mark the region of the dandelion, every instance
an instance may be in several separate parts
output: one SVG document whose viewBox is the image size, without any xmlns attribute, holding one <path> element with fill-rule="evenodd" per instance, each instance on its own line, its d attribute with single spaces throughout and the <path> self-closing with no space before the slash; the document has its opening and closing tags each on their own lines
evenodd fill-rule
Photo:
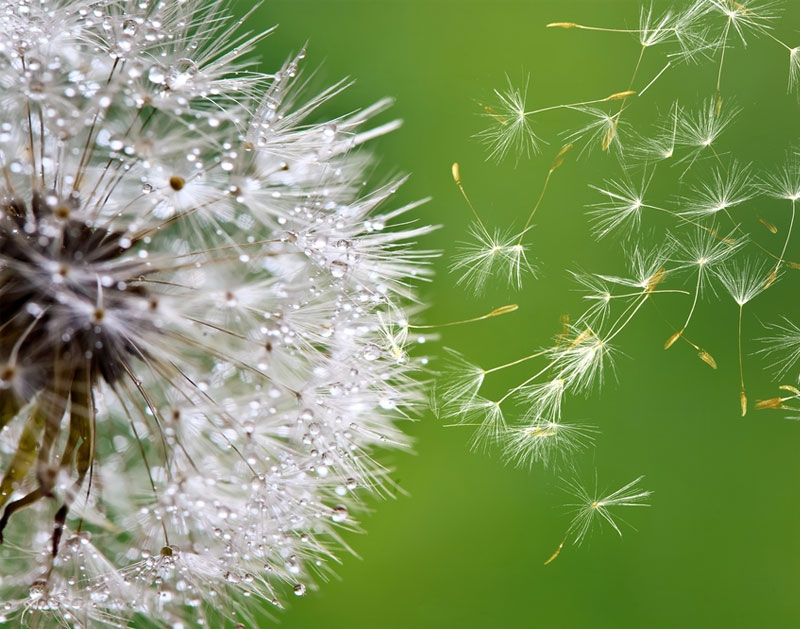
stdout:
<svg viewBox="0 0 800 629">
<path fill-rule="evenodd" d="M 563 380 L 565 384 L 578 392 L 587 392 L 596 385 L 601 387 L 606 369 L 613 368 L 614 352 L 615 348 L 609 344 L 608 340 L 600 337 L 592 330 L 587 328 L 573 333 L 571 338 L 566 344 L 551 349 L 549 353 L 557 373 L 557 378 Z"/>
<path fill-rule="evenodd" d="M 502 406 L 503 400 L 493 400 L 477 395 L 462 403 L 460 412 L 461 416 L 460 423 L 466 426 L 476 427 L 471 442 L 472 448 L 476 450 L 497 442 L 506 431 L 507 425 Z"/>
<path fill-rule="evenodd" d="M 547 417 L 557 419 L 561 419 L 561 404 L 566 388 L 566 381 L 562 378 L 555 378 L 547 381 L 528 384 L 518 388 L 515 392 L 519 399 L 529 404 L 527 415 L 536 418 Z"/>
<path fill-rule="evenodd" d="M 733 162 L 727 169 L 723 170 L 717 168 L 713 171 L 710 182 L 701 182 L 694 190 L 694 195 L 684 201 L 689 208 L 682 213 L 687 216 L 694 216 L 713 215 L 719 212 L 724 212 L 753 198 L 758 192 L 748 168 Z"/>
<path fill-rule="evenodd" d="M 646 162 L 671 159 L 674 155 L 677 140 L 678 124 L 681 113 L 679 105 L 676 100 L 670 108 L 668 116 L 663 119 L 660 118 L 657 132 L 652 137 L 642 138 L 639 145 L 633 147 L 633 153 Z"/>
<path fill-rule="evenodd" d="M 545 468 L 567 460 L 590 443 L 593 439 L 593 429 L 590 427 L 539 418 L 530 425 L 509 427 L 505 434 L 504 455 L 506 460 L 519 467 L 531 467 L 536 463 L 541 463 Z"/>
<path fill-rule="evenodd" d="M 756 262 L 749 258 L 742 263 L 723 266 L 716 270 L 717 277 L 738 306 L 738 349 L 740 384 L 740 397 L 741 415 L 745 417 L 747 410 L 747 398 L 745 390 L 742 344 L 742 329 L 743 307 L 768 288 L 772 284 L 770 272 L 762 262 Z"/>
<path fill-rule="evenodd" d="M 800 46 L 789 49 L 789 72 L 788 89 L 791 93 L 797 86 L 800 81 Z"/>
<path fill-rule="evenodd" d="M 776 371 L 776 377 L 781 378 L 787 375 L 789 371 L 795 368 L 800 358 L 800 327 L 784 316 L 781 323 L 765 324 L 771 334 L 759 340 L 766 346 L 758 351 L 775 361 L 773 365 Z"/>
<path fill-rule="evenodd" d="M 800 195 L 800 161 L 796 152 L 786 158 L 780 170 L 776 173 L 768 173 L 762 182 L 762 189 L 768 195 L 778 199 L 791 201 L 791 213 L 785 239 L 775 267 L 772 274 L 772 282 L 776 279 L 781 266 L 785 261 L 785 257 L 792 234 L 796 215 L 796 205 Z"/>
<path fill-rule="evenodd" d="M 476 222 L 470 228 L 471 241 L 463 243 L 455 256 L 450 267 L 451 271 L 461 273 L 458 283 L 471 287 L 476 293 L 480 292 L 488 278 L 498 269 L 506 277 L 509 284 L 521 288 L 523 273 L 528 272 L 532 274 L 536 271 L 527 258 L 527 247 L 522 241 L 528 226 L 520 233 L 496 230 L 490 233 L 468 196 L 462 182 L 458 163 L 454 163 L 452 167 L 453 178 L 472 212 Z M 535 212 L 537 205 L 531 215 Z"/>
<path fill-rule="evenodd" d="M 596 107 L 585 105 L 573 105 L 569 107 L 589 117 L 590 121 L 583 126 L 573 131 L 564 134 L 565 140 L 571 143 L 585 143 L 580 155 L 582 155 L 598 144 L 605 153 L 613 148 L 621 153 L 623 146 L 620 139 L 620 130 L 629 128 L 628 122 L 619 120 L 618 114 L 610 114 Z"/>
<path fill-rule="evenodd" d="M 539 147 L 542 141 L 535 133 L 529 120 L 529 114 L 526 110 L 527 93 L 530 77 L 527 77 L 524 88 L 515 88 L 510 78 L 506 77 L 508 86 L 503 90 L 494 90 L 497 100 L 494 105 L 484 105 L 484 114 L 493 123 L 489 128 L 479 133 L 477 137 L 489 148 L 489 159 L 500 161 L 511 151 L 518 156 L 528 156 L 539 152 Z"/>
<path fill-rule="evenodd" d="M 665 344 L 664 348 L 669 349 L 678 339 L 682 337 L 689 325 L 696 309 L 699 298 L 707 284 L 709 270 L 734 256 L 743 244 L 743 240 L 736 240 L 730 235 L 721 238 L 714 230 L 698 230 L 687 236 L 683 234 L 679 237 L 673 234 L 668 235 L 682 268 L 696 268 L 696 278 L 691 307 L 682 327 L 671 336 Z M 700 349 L 692 344 L 695 349 Z"/>
<path fill-rule="evenodd" d="M 794 201 L 800 200 L 800 155 L 795 152 L 787 155 L 782 164 L 777 170 L 777 172 L 768 172 L 761 178 L 760 189 L 766 194 L 774 198 L 783 200 Z"/>
<path fill-rule="evenodd" d="M 256 624 L 241 601 L 258 596 L 279 606 L 286 590 L 302 596 L 340 548 L 338 529 L 353 527 L 361 492 L 389 489 L 386 469 L 371 457 L 376 447 L 406 447 L 409 441 L 396 425 L 420 400 L 420 387 L 410 376 L 418 361 L 407 355 L 408 336 L 399 324 L 407 300 L 414 297 L 413 278 L 425 276 L 427 254 L 409 244 L 429 228 L 411 225 L 391 230 L 391 223 L 411 209 L 382 210 L 401 180 L 363 195 L 361 184 L 370 160 L 349 150 L 397 126 L 394 122 L 369 129 L 368 120 L 388 103 L 325 122 L 314 122 L 315 110 L 343 89 L 343 83 L 307 99 L 298 80 L 303 51 L 270 76 L 254 71 L 245 58 L 261 36 L 237 36 L 221 2 L 23 2 L 10 3 L 0 18 L 0 79 L 3 89 L 0 123 L 0 509 L 3 621 L 39 626 L 125 626 L 134 615 L 160 626 Z"/>
<path fill-rule="evenodd" d="M 592 303 L 582 314 L 579 323 L 584 323 L 590 328 L 599 328 L 604 322 L 610 310 L 614 297 L 609 287 L 609 283 L 600 276 L 594 273 L 576 272 L 572 271 L 571 274 L 578 285 L 580 290 L 584 292 L 582 298 Z"/>
<path fill-rule="evenodd" d="M 526 107 L 527 79 L 524 89 L 515 88 L 507 76 L 508 86 L 505 90 L 494 90 L 498 101 L 493 105 L 484 105 L 484 114 L 493 122 L 490 127 L 478 133 L 476 137 L 489 147 L 489 158 L 501 161 L 510 152 L 514 152 L 519 157 L 538 153 L 543 140 L 536 135 L 529 120 L 530 117 L 547 112 L 563 109 L 573 109 L 594 115 L 601 110 L 584 109 L 595 104 L 626 99 L 636 93 L 630 90 L 616 92 L 606 97 L 575 103 L 554 105 L 528 111 Z M 575 137 L 580 138 L 586 136 L 586 130 L 576 133 Z M 614 138 L 612 136 L 603 150 L 607 150 Z"/>
<path fill-rule="evenodd" d="M 567 532 L 567 536 L 572 536 L 574 545 L 580 545 L 597 522 L 605 521 L 622 537 L 622 532 L 611 510 L 620 507 L 645 507 L 650 506 L 647 500 L 653 492 L 641 489 L 640 483 L 645 476 L 640 476 L 612 493 L 601 497 L 598 492 L 596 486 L 594 493 L 590 493 L 584 486 L 577 482 L 566 482 L 569 493 L 578 501 L 568 506 L 573 508 L 575 514 Z"/>
<path fill-rule="evenodd" d="M 480 293 L 488 279 L 496 272 L 505 277 L 509 285 L 520 287 L 525 271 L 532 274 L 536 271 L 527 257 L 527 247 L 520 242 L 520 234 L 510 231 L 496 230 L 490 234 L 478 225 L 470 226 L 471 241 L 461 243 L 453 259 L 450 270 L 460 274 L 457 283 L 469 287 L 476 293 Z"/>
<path fill-rule="evenodd" d="M 688 161 L 688 165 L 684 173 L 688 171 L 702 153 L 712 150 L 715 143 L 721 135 L 732 123 L 739 112 L 739 108 L 729 105 L 719 107 L 716 100 L 711 98 L 695 111 L 681 112 L 677 125 L 676 142 L 678 146 L 689 148 L 690 152 L 676 163 Z"/>
<path fill-rule="evenodd" d="M 476 396 L 482 385 L 487 372 L 479 366 L 469 361 L 460 353 L 448 348 L 446 351 L 448 355 L 446 365 L 437 383 L 437 395 L 446 408 L 462 408 L 466 405 L 469 405 Z"/>
<path fill-rule="evenodd" d="M 777 19 L 778 15 L 775 11 L 776 3 L 770 0 L 763 2 L 758 2 L 754 0 L 708 0 L 709 10 L 713 13 L 721 14 L 725 19 L 723 30 L 715 43 L 720 52 L 716 92 L 719 98 L 726 49 L 728 48 L 728 39 L 732 32 L 736 32 L 743 45 L 747 44 L 746 36 L 752 32 L 767 33 L 771 26 L 771 22 Z"/>
<path fill-rule="evenodd" d="M 639 226 L 641 218 L 641 211 L 644 206 L 644 197 L 652 177 L 652 171 L 644 170 L 640 183 L 633 183 L 626 172 L 624 179 L 617 181 L 607 181 L 603 187 L 593 185 L 589 186 L 607 197 L 607 202 L 593 205 L 596 209 L 589 213 L 595 221 L 595 230 L 598 237 L 602 237 L 623 226 L 628 226 L 627 234 Z"/>
</svg>

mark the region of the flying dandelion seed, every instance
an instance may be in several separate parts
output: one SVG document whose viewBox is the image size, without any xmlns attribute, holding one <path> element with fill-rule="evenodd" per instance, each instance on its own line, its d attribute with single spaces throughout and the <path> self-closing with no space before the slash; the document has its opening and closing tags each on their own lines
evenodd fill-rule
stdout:
<svg viewBox="0 0 800 629">
<path fill-rule="evenodd" d="M 602 497 L 596 487 L 592 494 L 584 486 L 577 482 L 566 481 L 568 491 L 578 501 L 567 506 L 574 508 L 574 516 L 568 530 L 568 536 L 572 536 L 575 545 L 580 545 L 595 525 L 604 522 L 608 524 L 622 537 L 622 532 L 612 510 L 622 507 L 646 507 L 650 505 L 647 501 L 653 492 L 644 490 L 640 487 L 640 483 L 644 477 L 640 476 L 612 493 Z"/>
<path fill-rule="evenodd" d="M 784 317 L 781 323 L 766 324 L 766 328 L 771 334 L 759 340 L 765 345 L 759 352 L 767 355 L 774 360 L 774 366 L 777 378 L 782 378 L 797 368 L 800 361 L 800 327 L 790 320 Z"/>
<path fill-rule="evenodd" d="M 238 35 L 241 23 L 229 23 L 224 2 L 16 1 L 3 3 L 0 13 L 0 163 L 3 172 L 0 214 L 0 504 L 2 621 L 37 626 L 123 626 L 136 615 L 158 626 L 258 624 L 240 601 L 261 596 L 279 607 L 286 590 L 302 596 L 339 548 L 339 528 L 354 528 L 359 491 L 390 491 L 387 470 L 372 458 L 374 447 L 407 447 L 408 440 L 396 425 L 420 399 L 420 387 L 409 375 L 418 363 L 403 348 L 417 337 L 398 325 L 414 279 L 425 275 L 427 254 L 410 245 L 429 228 L 389 225 L 412 208 L 382 210 L 402 179 L 363 194 L 367 154 L 350 150 L 398 125 L 365 126 L 388 102 L 334 120 L 313 122 L 314 112 L 346 86 L 340 83 L 314 97 L 304 97 L 298 77 L 303 51 L 270 76 L 254 71 L 244 57 L 262 36 Z"/>
</svg>

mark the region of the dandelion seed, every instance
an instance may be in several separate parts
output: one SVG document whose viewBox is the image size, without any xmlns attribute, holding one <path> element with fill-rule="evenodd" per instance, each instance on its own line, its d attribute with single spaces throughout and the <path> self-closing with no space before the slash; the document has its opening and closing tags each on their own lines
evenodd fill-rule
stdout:
<svg viewBox="0 0 800 629">
<path fill-rule="evenodd" d="M 738 306 L 738 349 L 740 384 L 740 403 L 742 416 L 746 415 L 748 404 L 745 388 L 742 345 L 742 329 L 743 307 L 749 302 L 764 291 L 772 284 L 771 276 L 774 271 L 770 272 L 762 262 L 755 262 L 751 259 L 746 259 L 744 263 L 737 265 L 723 266 L 715 271 L 719 280 L 731 296 Z"/>
<path fill-rule="evenodd" d="M 763 32 L 772 27 L 772 22 L 780 16 L 777 11 L 778 3 L 772 0 L 763 1 L 747 0 L 707 0 L 709 8 L 725 16 L 726 20 L 726 33 L 731 27 L 739 36 L 743 44 L 747 44 L 746 35 L 749 32 Z M 719 46 L 725 46 L 724 36 L 720 41 Z"/>
<path fill-rule="evenodd" d="M 483 383 L 486 374 L 485 370 L 469 361 L 459 353 L 451 349 L 446 350 L 448 355 L 445 369 L 439 379 L 437 388 L 442 407 L 453 411 L 457 414 L 464 414 L 464 409 L 469 406 L 477 395 Z"/>
<path fill-rule="evenodd" d="M 683 326 L 666 341 L 663 349 L 669 349 L 677 340 L 683 336 L 691 321 L 697 306 L 699 298 L 707 285 L 708 271 L 716 265 L 720 264 L 732 257 L 743 244 L 743 240 L 734 240 L 731 235 L 724 237 L 717 235 L 714 230 L 708 231 L 698 230 L 688 236 L 679 237 L 672 233 L 668 234 L 668 238 L 673 244 L 673 249 L 677 252 L 676 260 L 683 268 L 696 268 L 696 277 L 692 303 Z M 715 369 L 717 365 L 706 360 L 707 353 L 690 343 L 696 350 L 700 351 L 700 357 Z"/>
<path fill-rule="evenodd" d="M 682 213 L 687 216 L 713 215 L 719 212 L 726 211 L 751 199 L 756 195 L 757 189 L 748 168 L 734 162 L 724 171 L 718 168 L 713 171 L 711 183 L 702 182 L 694 190 L 694 195 L 685 200 L 688 209 Z"/>
<path fill-rule="evenodd" d="M 639 144 L 632 147 L 632 153 L 646 162 L 671 159 L 674 155 L 677 139 L 678 122 L 681 112 L 677 100 L 671 106 L 669 115 L 663 119 L 659 118 L 659 124 L 656 133 L 651 137 L 641 139 Z"/>
<path fill-rule="evenodd" d="M 766 288 L 765 284 L 770 272 L 768 267 L 764 260 L 759 260 L 748 258 L 743 261 L 717 267 L 714 271 L 717 278 L 738 306 L 743 306 L 763 292 Z"/>
<path fill-rule="evenodd" d="M 576 498 L 579 502 L 567 506 L 574 508 L 575 515 L 568 529 L 568 536 L 572 535 L 574 544 L 580 546 L 597 521 L 606 521 L 622 537 L 622 533 L 611 511 L 619 507 L 641 507 L 651 506 L 646 502 L 653 492 L 640 489 L 639 484 L 645 476 L 641 476 L 612 493 L 602 497 L 598 493 L 596 487 L 594 493 L 590 494 L 583 486 L 576 482 L 566 482 L 568 492 Z"/>
<path fill-rule="evenodd" d="M 464 402 L 461 406 L 461 423 L 468 426 L 475 426 L 476 430 L 473 435 L 471 442 L 472 449 L 477 450 L 498 442 L 507 429 L 505 418 L 500 401 L 494 401 L 475 395 L 469 402 Z"/>
<path fill-rule="evenodd" d="M 583 313 L 578 321 L 579 325 L 584 323 L 591 328 L 601 328 L 609 312 L 614 297 L 609 288 L 609 284 L 601 277 L 595 274 L 571 272 L 574 279 L 585 293 L 582 297 L 592 303 Z"/>
<path fill-rule="evenodd" d="M 506 460 L 519 467 L 531 467 L 535 463 L 541 463 L 545 468 L 568 460 L 591 442 L 594 430 L 590 427 L 539 418 L 530 425 L 509 427 L 505 432 L 504 454 Z"/>
<path fill-rule="evenodd" d="M 702 106 L 694 112 L 682 112 L 678 119 L 676 139 L 676 146 L 690 148 L 690 152 L 675 163 L 689 162 L 684 173 L 688 171 L 701 154 L 709 150 L 730 125 L 739 113 L 739 108 L 732 106 L 718 108 L 718 101 L 712 97 Z"/>
<path fill-rule="evenodd" d="M 527 384 L 516 390 L 515 395 L 529 405 L 526 415 L 535 418 L 547 417 L 555 419 L 561 419 L 561 402 L 565 391 L 566 381 L 560 378 L 556 378 L 545 382 Z"/>
<path fill-rule="evenodd" d="M 491 121 L 492 126 L 475 136 L 488 146 L 489 152 L 489 158 L 501 162 L 509 152 L 514 153 L 517 157 L 524 156 L 528 157 L 539 152 L 539 146 L 543 141 L 535 133 L 529 120 L 529 114 L 526 110 L 526 103 L 527 93 L 530 77 L 526 78 L 524 88 L 515 88 L 507 76 L 507 88 L 503 90 L 495 90 L 497 101 L 492 105 L 484 105 L 484 114 Z"/>
<path fill-rule="evenodd" d="M 599 145 L 602 151 L 606 152 L 614 149 L 621 152 L 623 147 L 620 138 L 620 131 L 628 129 L 629 125 L 625 120 L 618 120 L 617 115 L 608 113 L 598 108 L 585 105 L 575 105 L 570 108 L 581 112 L 590 118 L 590 122 L 572 132 L 566 132 L 564 136 L 566 141 L 576 144 L 583 143 L 584 145 L 580 152 L 581 155 L 589 151 L 595 146 Z"/>
<path fill-rule="evenodd" d="M 655 16 L 653 6 L 651 3 L 646 9 L 643 5 L 640 11 L 639 30 L 639 42 L 643 48 L 651 47 L 668 41 L 675 37 L 676 25 L 676 20 L 671 10 L 667 10 L 659 16 Z"/>
<path fill-rule="evenodd" d="M 527 258 L 527 246 L 520 242 L 522 235 L 509 231 L 495 230 L 491 235 L 479 225 L 473 225 L 470 229 L 471 242 L 462 243 L 454 256 L 450 267 L 451 271 L 461 274 L 457 282 L 468 287 L 478 294 L 489 278 L 498 273 L 505 277 L 508 284 L 520 288 L 524 273 L 535 274 L 535 268 Z"/>
<path fill-rule="evenodd" d="M 786 155 L 786 156 L 777 172 L 767 172 L 760 178 L 759 189 L 773 198 L 791 201 L 795 201 L 800 200 L 800 156 L 794 152 Z"/>
<path fill-rule="evenodd" d="M 590 212 L 595 222 L 595 231 L 598 237 L 602 237 L 621 227 L 628 226 L 626 233 L 630 234 L 640 225 L 642 208 L 646 207 L 643 202 L 649 184 L 652 178 L 652 171 L 644 170 L 641 183 L 634 184 L 626 173 L 625 179 L 617 181 L 608 181 L 601 187 L 592 185 L 590 187 L 606 196 L 608 200 L 606 202 L 593 205 L 596 209 Z"/>
<path fill-rule="evenodd" d="M 552 348 L 549 352 L 558 379 L 563 380 L 565 385 L 570 387 L 577 392 L 587 392 L 595 386 L 602 386 L 605 372 L 607 368 L 613 369 L 614 349 L 606 340 L 600 338 L 594 331 L 587 329 L 578 331 L 573 328 L 572 336 L 565 345 Z"/>
<path fill-rule="evenodd" d="M 790 92 L 796 89 L 800 80 L 800 47 L 794 47 L 789 50 L 789 70 L 788 91 Z"/>
<path fill-rule="evenodd" d="M 773 361 L 773 366 L 776 371 L 776 377 L 783 378 L 790 370 L 795 369 L 800 359 L 800 327 L 784 316 L 782 323 L 769 324 L 765 326 L 771 335 L 758 339 L 766 346 L 758 352 L 768 356 Z"/>
</svg>

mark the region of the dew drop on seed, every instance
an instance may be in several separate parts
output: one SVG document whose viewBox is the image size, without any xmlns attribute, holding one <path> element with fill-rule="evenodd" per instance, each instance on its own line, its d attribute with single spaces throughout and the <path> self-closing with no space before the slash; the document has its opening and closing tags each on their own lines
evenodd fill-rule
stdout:
<svg viewBox="0 0 800 629">
<path fill-rule="evenodd" d="M 346 520 L 348 516 L 348 511 L 346 507 L 342 505 L 337 505 L 333 510 L 331 518 L 335 522 L 342 522 Z"/>
<path fill-rule="evenodd" d="M 363 356 L 365 360 L 370 361 L 376 360 L 380 357 L 381 351 L 377 345 L 370 343 L 365 348 L 363 352 Z"/>
</svg>

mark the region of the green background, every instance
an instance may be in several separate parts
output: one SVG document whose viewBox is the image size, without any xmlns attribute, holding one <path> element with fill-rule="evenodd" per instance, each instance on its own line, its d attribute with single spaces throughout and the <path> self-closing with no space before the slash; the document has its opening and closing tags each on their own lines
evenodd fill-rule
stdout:
<svg viewBox="0 0 800 629">
<path fill-rule="evenodd" d="M 670 332 L 661 315 L 676 320 L 686 311 L 686 301 L 665 299 L 650 307 L 619 337 L 625 354 L 617 363 L 616 378 L 587 399 L 567 400 L 566 418 L 599 426 L 597 443 L 576 460 L 584 480 L 612 490 L 645 473 L 645 487 L 654 491 L 651 508 L 625 511 L 624 539 L 609 529 L 597 530 L 581 548 L 567 547 L 552 565 L 542 565 L 563 536 L 570 518 L 557 472 L 503 466 L 498 452 L 470 453 L 467 428 L 446 428 L 428 413 L 409 429 L 416 439 L 415 455 L 389 455 L 398 483 L 410 495 L 369 504 L 375 511 L 362 519 L 366 533 L 347 537 L 361 558 L 344 555 L 335 580 L 299 600 L 278 617 L 283 627 L 365 628 L 370 627 L 800 627 L 800 503 L 798 499 L 800 424 L 764 410 L 739 417 L 736 354 L 736 306 L 726 297 L 703 303 L 691 336 L 714 355 L 721 368 L 713 372 L 682 343 L 665 353 L 661 346 Z M 262 70 L 271 70 L 308 39 L 307 69 L 319 67 L 316 85 L 351 76 L 357 84 L 324 108 L 326 116 L 349 111 L 388 95 L 397 98 L 391 114 L 406 121 L 402 129 L 373 145 L 380 158 L 376 180 L 401 170 L 413 174 L 397 201 L 433 196 L 416 214 L 422 220 L 444 226 L 423 244 L 443 251 L 434 282 L 423 288 L 429 323 L 478 315 L 504 303 L 520 303 L 520 311 L 502 318 L 442 331 L 442 345 L 457 348 L 487 368 L 519 357 L 549 342 L 563 313 L 578 314 L 581 303 L 565 270 L 579 267 L 607 274 L 624 270 L 619 240 L 594 241 L 583 207 L 600 199 L 587 187 L 619 169 L 607 155 L 596 153 L 577 161 L 574 154 L 555 176 L 528 240 L 542 273 L 517 292 L 498 285 L 477 298 L 457 286 L 447 267 L 456 242 L 465 238 L 470 215 L 450 177 L 450 163 L 459 160 L 465 185 L 488 224 L 503 226 L 524 222 L 559 143 L 558 132 L 580 120 L 571 113 L 536 118 L 538 134 L 552 142 L 539 157 L 495 164 L 485 161 L 486 150 L 470 137 L 486 125 L 476 101 L 488 98 L 508 74 L 518 83 L 530 72 L 529 106 L 538 107 L 602 96 L 626 89 L 640 47 L 630 36 L 544 29 L 551 20 L 636 27 L 639 0 L 442 1 L 438 0 L 267 0 L 250 19 L 250 28 L 281 27 L 258 47 Z M 769 41 L 760 39 L 731 51 L 722 91 L 745 109 L 721 145 L 741 160 L 771 167 L 798 136 L 798 102 L 786 92 L 787 54 Z M 666 111 L 674 95 L 691 105 L 711 95 L 717 70 L 712 63 L 669 72 L 641 105 L 631 109 L 631 122 L 652 123 L 657 105 Z M 772 321 L 782 312 L 798 320 L 797 270 L 745 310 L 745 352 L 758 349 L 759 320 Z M 751 399 L 776 395 L 763 359 L 748 355 L 745 367 Z M 775 32 L 800 44 L 800 6 L 792 0 Z M 499 378 L 497 393 L 525 378 L 525 367 Z M 769 204 L 755 209 L 783 227 L 787 215 Z M 759 230 L 753 208 L 741 214 L 747 229 Z M 643 70 L 653 75 L 660 67 L 657 50 Z M 780 248 L 763 229 L 756 234 L 772 249 Z M 791 247 L 789 259 L 799 259 L 800 247 Z M 654 183 L 655 196 L 672 193 Z"/>
</svg>

